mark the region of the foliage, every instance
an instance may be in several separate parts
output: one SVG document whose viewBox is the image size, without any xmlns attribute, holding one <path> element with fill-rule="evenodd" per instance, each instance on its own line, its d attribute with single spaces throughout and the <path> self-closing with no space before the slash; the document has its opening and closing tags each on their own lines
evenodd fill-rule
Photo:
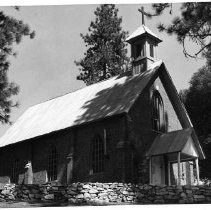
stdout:
<svg viewBox="0 0 211 210">
<path fill-rule="evenodd" d="M 127 51 L 125 47 L 126 47 L 126 43 L 124 42 L 126 38 L 127 32 L 123 31 L 121 26 L 122 18 L 118 18 L 118 9 L 112 4 L 104 4 L 97 7 L 94 13 L 96 17 L 95 21 L 91 21 L 91 23 L 88 29 L 89 33 L 85 35 L 81 34 L 81 36 L 85 43 L 88 48 L 85 54 L 84 53 L 85 57 L 79 61 L 75 61 L 76 65 L 80 67 L 80 74 L 76 79 L 84 81 L 88 85 L 95 83 L 116 75 L 123 71 L 123 66 L 127 64 L 128 59 L 126 55 Z"/>
<path fill-rule="evenodd" d="M 190 87 L 187 89 L 180 92 L 180 94 L 181 98 L 184 103 L 187 110 L 198 135 L 204 137 L 204 140 L 210 134 L 211 134 L 211 84 L 211 66 L 204 66 L 197 72 L 193 75 L 190 81 Z"/>
<path fill-rule="evenodd" d="M 16 54 L 13 49 L 14 44 L 19 44 L 21 41 L 23 36 L 28 36 L 32 39 L 35 35 L 35 32 L 30 31 L 29 26 L 21 21 L 7 15 L 2 11 L 0 11 L 0 122 L 5 123 L 10 123 L 10 116 L 11 108 L 17 106 L 18 104 L 13 102 L 11 98 L 13 95 L 17 95 L 18 94 L 19 88 L 15 83 L 11 82 L 9 82 L 8 77 L 8 72 L 10 64 L 9 60 L 9 56 L 16 56 Z"/>
<path fill-rule="evenodd" d="M 180 97 L 184 104 L 186 108 L 195 129 L 200 141 L 204 151 L 206 159 L 200 162 L 200 167 L 201 176 L 211 178 L 211 170 L 210 166 L 211 162 L 211 152 L 210 154 L 211 148 L 211 66 L 208 60 L 207 64 L 196 72 L 192 77 L 190 81 L 190 86 L 188 89 L 180 91 Z"/>
<path fill-rule="evenodd" d="M 181 9 L 181 17 L 175 17 L 173 21 L 169 25 L 165 26 L 164 24 L 159 24 L 158 28 L 160 31 L 164 31 L 171 35 L 173 34 L 176 35 L 178 42 L 183 45 L 183 51 L 185 56 L 192 57 L 196 57 L 201 54 L 201 55 L 206 56 L 208 51 L 209 46 L 211 46 L 211 8 L 211 2 L 188 2 L 182 4 Z M 152 7 L 154 13 L 148 13 L 148 17 L 157 16 L 162 14 L 165 9 L 170 8 L 170 13 L 172 13 L 172 4 L 168 3 L 162 3 L 158 4 L 153 4 Z M 199 46 L 199 50 L 193 54 L 187 52 L 185 44 L 187 40 L 191 40 Z"/>
</svg>

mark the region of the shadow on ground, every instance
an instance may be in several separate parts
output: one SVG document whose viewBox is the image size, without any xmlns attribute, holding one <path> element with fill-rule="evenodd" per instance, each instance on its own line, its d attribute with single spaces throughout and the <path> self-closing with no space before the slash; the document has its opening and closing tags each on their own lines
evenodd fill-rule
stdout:
<svg viewBox="0 0 211 210">
<path fill-rule="evenodd" d="M 118 205 L 116 204 L 104 204 L 90 203 L 84 203 L 78 204 L 80 203 L 74 204 L 73 204 L 69 202 L 64 202 L 46 201 L 23 201 L 19 200 L 21 201 L 10 201 L 0 202 L 0 208 L 21 208 L 38 207 L 57 207 L 74 206 L 91 206 L 89 205 L 96 206 L 101 206 L 114 205 Z"/>
</svg>

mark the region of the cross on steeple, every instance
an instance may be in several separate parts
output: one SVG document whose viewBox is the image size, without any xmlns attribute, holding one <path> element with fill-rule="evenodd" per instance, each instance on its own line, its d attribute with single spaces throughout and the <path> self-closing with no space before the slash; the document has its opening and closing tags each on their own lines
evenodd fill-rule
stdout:
<svg viewBox="0 0 211 210">
<path fill-rule="evenodd" d="M 144 15 L 148 15 L 147 14 L 144 10 L 144 9 L 143 5 L 140 10 L 139 8 L 138 11 L 142 13 L 142 25 L 145 25 Z"/>
</svg>

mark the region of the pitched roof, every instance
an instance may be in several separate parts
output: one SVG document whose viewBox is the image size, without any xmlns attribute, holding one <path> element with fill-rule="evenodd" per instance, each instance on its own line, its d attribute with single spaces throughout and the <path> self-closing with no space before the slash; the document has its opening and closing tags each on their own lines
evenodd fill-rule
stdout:
<svg viewBox="0 0 211 210">
<path fill-rule="evenodd" d="M 136 29 L 126 40 L 126 41 L 130 43 L 132 40 L 145 34 L 148 34 L 154 38 L 159 42 L 162 42 L 162 40 L 148 28 L 144 25 L 142 25 Z"/>
<path fill-rule="evenodd" d="M 84 88 L 36 105 L 29 108 L 24 113 L 7 131 L 0 139 L 0 147 L 15 143 L 60 130 L 70 127 L 93 121 L 103 118 L 123 113 L 128 112 L 134 102 L 155 74 L 163 62 L 158 60 L 157 62 L 153 63 L 149 69 L 143 73 L 135 76 L 127 76 L 121 77 L 117 76 L 105 81 L 100 82 L 93 85 L 88 86 Z"/>
<path fill-rule="evenodd" d="M 193 141 L 193 146 L 190 141 L 190 137 L 192 140 L 193 132 L 193 128 L 186 128 L 188 129 L 179 130 L 166 133 L 158 135 L 153 142 L 148 152 L 148 156 L 153 156 L 167 154 L 173 153 L 180 152 L 186 153 L 188 156 L 191 151 L 188 151 L 191 149 L 191 145 L 195 148 L 196 148 L 196 154 L 197 152 L 200 158 L 204 158 L 204 155 L 202 149 Z"/>
<path fill-rule="evenodd" d="M 188 140 L 188 139 L 192 132 L 193 131 L 189 129 L 185 129 L 185 130 L 174 131 L 167 133 L 158 135 L 155 139 L 148 152 L 149 155 L 158 155 L 170 153 L 177 152 L 181 151 L 184 147 Z"/>
</svg>

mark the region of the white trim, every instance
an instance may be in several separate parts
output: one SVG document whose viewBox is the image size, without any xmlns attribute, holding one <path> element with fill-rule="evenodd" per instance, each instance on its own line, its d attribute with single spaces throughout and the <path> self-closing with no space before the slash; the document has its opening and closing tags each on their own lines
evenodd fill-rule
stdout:
<svg viewBox="0 0 211 210">
<path fill-rule="evenodd" d="M 181 176 L 180 163 L 180 152 L 178 152 L 178 186 L 181 186 Z"/>
</svg>

